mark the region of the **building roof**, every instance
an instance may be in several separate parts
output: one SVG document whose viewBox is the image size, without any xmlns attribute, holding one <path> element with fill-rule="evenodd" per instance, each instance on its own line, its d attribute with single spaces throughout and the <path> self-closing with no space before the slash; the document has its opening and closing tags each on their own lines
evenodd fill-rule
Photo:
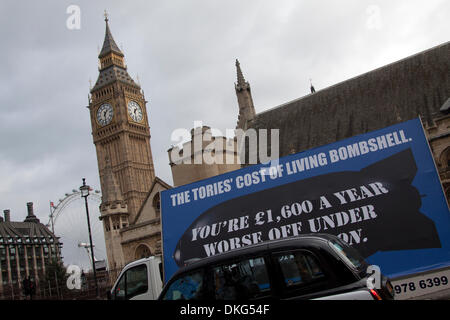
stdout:
<svg viewBox="0 0 450 320">
<path fill-rule="evenodd" d="M 167 190 L 173 188 L 170 185 L 158 177 L 156 175 L 155 178 L 141 206 L 132 224 L 136 224 L 139 219 L 146 204 L 152 194 L 154 187 L 158 184 L 160 185 Z"/>
<path fill-rule="evenodd" d="M 34 214 L 32 202 L 27 202 L 27 208 L 28 214 L 24 221 L 25 222 L 18 222 L 10 221 L 10 211 L 5 209 L 5 220 L 0 219 L 0 245 L 5 244 L 31 244 L 54 243 L 58 243 L 59 237 L 56 237 L 45 225 L 44 226 Z"/>
<path fill-rule="evenodd" d="M 288 155 L 378 129 L 421 116 L 427 122 L 431 122 L 432 113 L 438 112 L 450 95 L 450 41 L 443 44 L 399 61 L 385 66 L 279 106 L 256 115 L 254 119 L 248 122 L 248 127 L 256 129 L 279 129 L 280 139 L 280 156 Z"/>
<path fill-rule="evenodd" d="M 26 244 L 59 243 L 59 237 L 56 237 L 46 226 L 41 223 L 37 222 L 0 222 L 0 245 L 5 244 Z"/>
<path fill-rule="evenodd" d="M 113 52 L 121 56 L 124 56 L 122 52 L 119 48 L 114 40 L 109 27 L 108 22 L 108 18 L 105 19 L 106 24 L 106 28 L 104 41 L 101 52 L 100 51 L 99 58 L 101 58 L 112 52 Z"/>
<path fill-rule="evenodd" d="M 124 83 L 135 87 L 139 89 L 140 87 L 129 75 L 126 69 L 116 65 L 112 65 L 100 71 L 98 78 L 94 86 L 91 91 L 92 92 L 97 90 L 107 85 L 116 82 L 114 81 L 119 81 Z"/>
</svg>

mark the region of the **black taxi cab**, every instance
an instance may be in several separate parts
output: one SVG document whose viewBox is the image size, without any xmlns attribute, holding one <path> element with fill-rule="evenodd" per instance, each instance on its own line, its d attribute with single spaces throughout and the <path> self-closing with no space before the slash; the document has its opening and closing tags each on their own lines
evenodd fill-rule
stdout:
<svg viewBox="0 0 450 320">
<path fill-rule="evenodd" d="M 371 268 L 358 252 L 336 236 L 325 234 L 313 234 L 267 242 L 242 248 L 193 262 L 177 271 L 167 283 L 159 296 L 159 300 L 222 300 L 309 299 L 349 300 L 390 300 L 394 298 L 394 292 L 390 281 L 385 275 L 370 272 Z"/>
</svg>

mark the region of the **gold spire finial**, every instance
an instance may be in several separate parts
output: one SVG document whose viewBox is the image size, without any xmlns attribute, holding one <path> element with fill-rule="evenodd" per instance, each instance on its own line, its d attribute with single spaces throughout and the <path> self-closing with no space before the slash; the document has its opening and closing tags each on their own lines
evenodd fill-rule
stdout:
<svg viewBox="0 0 450 320">
<path fill-rule="evenodd" d="M 108 20 L 108 16 L 109 16 L 107 11 L 105 8 L 104 13 L 105 21 L 108 22 L 109 18 Z"/>
</svg>

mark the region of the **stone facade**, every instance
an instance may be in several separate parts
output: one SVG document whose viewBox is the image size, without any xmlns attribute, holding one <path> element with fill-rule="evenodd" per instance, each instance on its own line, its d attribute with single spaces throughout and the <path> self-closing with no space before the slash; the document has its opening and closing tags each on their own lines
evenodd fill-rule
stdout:
<svg viewBox="0 0 450 320">
<path fill-rule="evenodd" d="M 157 177 L 156 177 L 154 182 L 148 193 L 146 200 L 140 210 L 135 220 L 131 223 L 129 227 L 125 228 L 120 231 L 122 240 L 121 245 L 123 246 L 126 253 L 125 258 L 127 261 L 131 261 L 152 255 L 158 255 L 162 254 L 161 247 L 161 227 L 160 192 L 171 188 L 171 186 L 166 183 Z"/>
<path fill-rule="evenodd" d="M 107 257 L 110 269 L 120 269 L 125 263 L 124 253 L 121 244 L 120 230 L 128 226 L 129 224 L 129 215 L 128 206 L 121 192 L 113 171 L 108 156 L 105 160 L 104 182 L 103 187 L 102 202 L 100 206 L 100 218 L 103 222 Z"/>
</svg>

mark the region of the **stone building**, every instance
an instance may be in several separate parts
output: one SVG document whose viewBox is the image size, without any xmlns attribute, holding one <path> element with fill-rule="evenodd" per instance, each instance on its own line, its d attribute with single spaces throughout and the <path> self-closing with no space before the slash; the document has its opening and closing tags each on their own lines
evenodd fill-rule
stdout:
<svg viewBox="0 0 450 320">
<path fill-rule="evenodd" d="M 128 74 L 124 59 L 124 55 L 113 39 L 106 16 L 106 28 L 104 41 L 99 56 L 99 76 L 93 88 L 91 88 L 88 107 L 90 112 L 93 141 L 96 149 L 102 194 L 102 202 L 100 206 L 100 218 L 103 222 L 109 270 L 118 272 L 127 263 L 143 256 L 161 253 L 161 239 L 159 205 L 152 205 L 159 202 L 159 192 L 171 187 L 155 175 L 150 142 L 150 129 L 145 96 L 140 86 Z"/>
<path fill-rule="evenodd" d="M 241 168 L 240 145 L 237 141 L 237 136 L 233 139 L 229 139 L 220 136 L 212 137 L 211 128 L 207 126 L 191 129 L 191 140 L 183 144 L 182 148 L 172 147 L 168 151 L 174 186 L 179 186 L 197 181 L 228 172 L 236 170 Z M 251 93 L 250 83 L 245 80 L 238 60 L 236 59 L 237 82 L 235 84 L 235 90 L 239 107 L 238 121 L 236 129 L 248 130 L 247 120 L 254 118 L 256 114 Z M 204 160 L 205 156 L 214 159 L 213 163 L 208 163 Z M 201 146 L 196 148 L 197 145 Z"/>
<path fill-rule="evenodd" d="M 234 139 L 228 139 L 222 136 L 212 136 L 211 128 L 207 126 L 191 129 L 191 140 L 183 144 L 182 148 L 176 147 L 171 147 L 168 151 L 174 186 L 179 186 L 211 177 L 241 168 L 237 150 L 237 145 Z"/>
<path fill-rule="evenodd" d="M 161 227 L 160 192 L 171 188 L 171 186 L 156 176 L 147 195 L 144 202 L 135 218 L 129 226 L 125 227 L 120 231 L 121 239 L 121 245 L 123 249 L 125 261 L 131 261 L 152 255 L 158 255 L 162 254 L 161 239 Z"/>
<path fill-rule="evenodd" d="M 4 210 L 4 218 L 0 218 L 0 296 L 4 295 L 7 291 L 10 294 L 21 294 L 22 282 L 26 277 L 30 277 L 36 284 L 39 288 L 39 283 L 44 280 L 46 267 L 51 260 L 56 260 L 61 261 L 61 249 L 62 245 L 57 237 L 43 224 L 39 220 L 34 214 L 33 209 L 33 202 L 27 203 L 28 214 L 23 222 L 11 221 L 10 210 Z"/>
<path fill-rule="evenodd" d="M 239 107 L 238 128 L 247 129 L 279 129 L 279 151 L 280 157 L 299 152 L 378 129 L 415 118 L 421 117 L 448 199 L 449 185 L 450 123 L 449 119 L 450 95 L 450 41 L 438 46 L 321 90 L 311 90 L 311 94 L 259 113 L 255 112 L 249 84 L 245 81 L 238 63 L 237 64 L 238 84 L 236 85 Z"/>
<path fill-rule="evenodd" d="M 450 204 L 450 97 L 439 111 L 432 114 L 431 121 L 425 124 L 424 126 L 426 130 L 429 142 L 443 186 L 444 192 L 447 198 L 447 200 Z"/>
</svg>

